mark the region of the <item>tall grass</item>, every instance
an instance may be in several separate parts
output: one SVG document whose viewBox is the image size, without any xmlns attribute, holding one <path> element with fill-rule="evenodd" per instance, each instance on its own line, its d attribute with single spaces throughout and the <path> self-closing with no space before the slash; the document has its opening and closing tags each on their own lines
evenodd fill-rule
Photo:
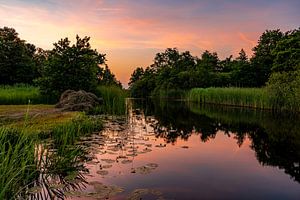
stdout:
<svg viewBox="0 0 300 200">
<path fill-rule="evenodd" d="M 75 145 L 75 141 L 79 139 L 82 136 L 102 129 L 102 124 L 100 120 L 96 118 L 81 115 L 79 117 L 67 122 L 58 125 L 48 130 L 48 134 L 42 134 L 46 132 L 34 131 L 27 127 L 14 128 L 0 127 L 0 199 L 11 199 L 20 194 L 24 188 L 29 188 L 29 185 L 39 178 L 41 174 L 47 173 L 57 173 L 61 171 L 64 172 L 73 169 L 78 159 L 82 154 L 82 150 Z M 51 139 L 50 145 L 45 145 L 46 148 L 56 149 L 56 155 L 51 154 L 45 148 L 41 154 L 41 149 L 37 147 L 44 143 L 44 139 L 48 138 Z"/>
<path fill-rule="evenodd" d="M 187 97 L 188 100 L 194 102 L 207 103 L 236 106 L 247 107 L 257 108 L 264 109 L 270 109 L 274 108 L 266 90 L 262 88 L 194 88 L 188 92 Z"/>
<path fill-rule="evenodd" d="M 67 145 L 73 145 L 75 142 L 79 137 L 92 132 L 101 130 L 103 126 L 102 121 L 96 118 L 88 117 L 84 115 L 83 115 L 79 117 L 72 120 L 72 121 L 61 124 L 51 129 L 51 138 L 53 139 L 55 146 L 60 147 L 58 146 Z"/>
<path fill-rule="evenodd" d="M 11 199 L 18 191 L 21 187 L 27 184 L 33 180 L 37 175 L 35 152 L 34 139 L 30 136 L 26 134 L 21 130 L 7 129 L 2 127 L 0 130 L 0 187 L 0 199 Z"/>
<path fill-rule="evenodd" d="M 17 85 L 13 86 L 0 86 L 0 105 L 21 105 L 28 104 L 29 102 L 33 104 L 41 104 L 49 103 L 52 101 L 50 99 L 43 96 L 41 94 L 38 87 L 31 86 L 25 85 Z"/>
<path fill-rule="evenodd" d="M 128 96 L 127 92 L 124 90 L 118 87 L 114 86 L 99 86 L 96 91 L 97 96 L 103 98 L 103 103 L 100 107 L 96 108 L 93 112 L 96 113 L 100 113 L 117 115 L 121 115 L 125 114 L 126 110 L 125 100 Z"/>
</svg>

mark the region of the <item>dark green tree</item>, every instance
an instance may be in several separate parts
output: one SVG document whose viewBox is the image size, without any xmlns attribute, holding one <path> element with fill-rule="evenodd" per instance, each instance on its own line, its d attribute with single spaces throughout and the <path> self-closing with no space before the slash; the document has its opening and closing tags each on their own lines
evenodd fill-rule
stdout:
<svg viewBox="0 0 300 200">
<path fill-rule="evenodd" d="M 0 84 L 8 84 L 10 85 L 18 83 L 32 83 L 33 79 L 37 77 L 37 69 L 33 58 L 35 54 L 36 50 L 35 46 L 31 44 L 27 43 L 19 38 L 18 33 L 12 28 L 5 27 L 0 29 Z"/>
<path fill-rule="evenodd" d="M 205 70 L 209 72 L 220 71 L 219 59 L 217 53 L 215 52 L 212 53 L 206 50 L 206 52 L 205 50 L 201 56 L 201 59 L 198 59 L 197 64 L 197 69 L 200 70 Z"/>
<path fill-rule="evenodd" d="M 256 76 L 257 82 L 256 86 L 261 86 L 265 85 L 265 84 L 269 78 L 271 73 L 271 69 L 273 65 L 275 58 L 274 54 L 272 54 L 272 52 L 276 47 L 277 43 L 283 38 L 284 34 L 278 29 L 276 30 L 268 30 L 266 31 L 261 35 L 259 40 L 257 46 L 253 48 L 254 55 L 253 56 L 251 60 L 251 61 L 253 65 L 256 69 Z"/>
<path fill-rule="evenodd" d="M 300 109 L 300 50 L 300 28 L 286 33 L 282 40 L 278 42 L 276 46 L 271 55 L 275 57 L 272 68 L 272 73 L 270 77 L 267 85 L 267 89 L 272 100 L 274 105 L 283 109 L 292 110 L 298 112 Z"/>
<path fill-rule="evenodd" d="M 130 80 L 128 84 L 130 86 L 136 82 L 136 81 L 141 80 L 142 76 L 143 78 L 144 73 L 144 69 L 142 67 L 138 67 L 138 69 L 137 67 L 131 75 Z"/>
<path fill-rule="evenodd" d="M 108 67 L 106 64 L 104 69 L 102 69 L 102 68 L 98 70 L 97 76 L 98 78 L 98 84 L 103 85 L 112 86 L 112 85 L 120 87 L 122 87 L 122 86 L 121 82 L 117 80 L 115 76 Z"/>
<path fill-rule="evenodd" d="M 245 52 L 242 48 L 240 52 L 239 51 L 239 56 L 234 60 L 233 64 L 232 77 L 231 84 L 238 87 L 255 87 L 256 83 L 257 85 L 256 78 L 256 73 L 255 68 L 251 65 Z"/>
<path fill-rule="evenodd" d="M 96 89 L 97 83 L 97 73 L 101 70 L 100 65 L 105 64 L 105 55 L 99 53 L 91 48 L 91 46 L 89 42 L 90 38 L 88 37 L 81 38 L 78 36 L 76 36 L 76 42 L 72 45 L 68 38 L 62 39 L 54 44 L 54 48 L 50 51 L 48 55 L 41 73 L 42 73 L 42 77 L 37 80 L 37 82 L 43 94 L 50 95 L 54 97 L 58 97 L 62 92 L 68 89 L 92 91 Z"/>
<path fill-rule="evenodd" d="M 286 33 L 282 40 L 278 42 L 276 46 L 273 50 L 272 53 L 273 58 L 274 56 L 274 60 L 272 68 L 272 72 L 286 72 L 300 70 L 300 27 L 298 30 L 294 30 Z"/>
</svg>

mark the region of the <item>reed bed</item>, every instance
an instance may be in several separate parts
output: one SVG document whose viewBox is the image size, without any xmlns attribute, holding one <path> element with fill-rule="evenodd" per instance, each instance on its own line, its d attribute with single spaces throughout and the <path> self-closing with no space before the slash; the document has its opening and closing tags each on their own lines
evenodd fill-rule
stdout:
<svg viewBox="0 0 300 200">
<path fill-rule="evenodd" d="M 61 124 L 55 127 L 51 130 L 51 137 L 54 141 L 55 145 L 59 146 L 62 145 L 73 145 L 76 140 L 81 136 L 91 133 L 95 131 L 98 131 L 102 129 L 103 125 L 101 120 L 97 118 L 88 117 L 84 115 L 83 115 L 79 117 L 72 120 L 72 121 Z"/>
<path fill-rule="evenodd" d="M 35 154 L 35 150 L 34 139 L 30 136 L 25 133 L 21 130 L 13 129 L 8 129 L 1 127 L 0 130 L 0 172 L 1 176 L 0 181 L 0 199 L 12 199 L 22 186 L 26 185 L 30 182 L 37 176 L 37 172 Z"/>
<path fill-rule="evenodd" d="M 270 99 L 266 90 L 262 88 L 195 88 L 190 90 L 187 95 L 187 99 L 192 102 L 207 103 L 235 106 L 245 107 L 249 107 L 263 109 L 273 109 L 274 107 Z"/>
<path fill-rule="evenodd" d="M 24 188 L 28 188 L 40 175 L 42 173 L 54 171 L 56 172 L 60 170 L 73 168 L 72 163 L 76 161 L 78 154 L 82 154 L 80 149 L 75 143 L 80 137 L 102 129 L 102 123 L 99 118 L 89 117 L 83 114 L 69 121 L 59 124 L 56 126 L 49 126 L 50 130 L 45 131 L 47 127 L 40 130 L 32 130 L 26 126 L 22 127 L 8 127 L 4 126 L 0 127 L 0 172 L 1 176 L 0 181 L 0 199 L 12 199 L 21 193 Z M 56 149 L 58 156 L 54 158 L 52 154 L 45 154 L 38 152 L 40 144 L 47 144 L 51 141 L 51 145 L 45 145 L 46 148 Z M 54 165 L 48 166 L 49 163 L 57 163 Z M 51 140 L 44 141 L 50 137 Z M 65 159 L 60 159 L 63 155 Z M 48 152 L 46 149 L 42 152 Z"/>
<path fill-rule="evenodd" d="M 124 90 L 118 87 L 114 86 L 99 86 L 97 89 L 96 93 L 99 97 L 103 98 L 103 105 L 95 109 L 92 113 L 93 114 L 97 114 L 101 113 L 102 114 L 106 114 L 121 115 L 125 114 L 126 110 L 125 100 L 128 96 L 127 92 Z"/>
<path fill-rule="evenodd" d="M 31 86 L 25 85 L 17 85 L 13 86 L 0 86 L 0 105 L 22 105 L 30 103 L 33 104 L 41 104 L 50 103 L 50 99 L 43 96 L 41 94 L 38 87 Z"/>
</svg>

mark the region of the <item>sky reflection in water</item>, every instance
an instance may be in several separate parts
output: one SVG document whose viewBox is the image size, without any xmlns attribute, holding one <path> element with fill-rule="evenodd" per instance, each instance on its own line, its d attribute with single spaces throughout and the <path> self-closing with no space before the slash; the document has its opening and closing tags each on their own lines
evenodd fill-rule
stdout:
<svg viewBox="0 0 300 200">
<path fill-rule="evenodd" d="M 254 199 L 298 199 L 300 195 L 299 172 L 299 159 L 300 143 L 298 118 L 275 118 L 268 112 L 209 106 L 199 106 L 182 102 L 162 102 L 128 101 L 129 110 L 126 118 L 106 118 L 106 129 L 100 133 L 83 138 L 77 143 L 87 147 L 89 160 L 85 165 L 89 172 L 85 174 L 86 190 L 67 194 L 67 199 L 93 199 L 97 197 L 115 199 Z"/>
</svg>

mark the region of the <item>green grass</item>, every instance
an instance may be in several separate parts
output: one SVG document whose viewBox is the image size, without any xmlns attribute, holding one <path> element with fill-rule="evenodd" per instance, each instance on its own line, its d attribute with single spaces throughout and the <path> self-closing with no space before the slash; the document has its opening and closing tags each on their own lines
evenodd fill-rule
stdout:
<svg viewBox="0 0 300 200">
<path fill-rule="evenodd" d="M 31 123 L 23 126 L 4 126 L 0 127 L 0 172 L 1 176 L 0 181 L 0 199 L 10 199 L 19 195 L 23 188 L 30 188 L 30 185 L 39 177 L 41 173 L 45 174 L 58 173 L 62 171 L 67 176 L 66 171 L 74 169 L 77 165 L 75 162 L 79 161 L 79 157 L 82 153 L 81 149 L 74 144 L 80 137 L 102 129 L 102 122 L 97 118 L 93 117 L 89 117 L 83 114 L 76 114 L 73 119 L 60 123 L 55 126 L 51 123 L 51 125 L 40 129 L 33 129 L 29 127 Z M 47 148 L 50 147 L 56 149 L 56 154 L 50 154 Z M 52 140 L 50 140 L 44 141 L 49 138 Z M 52 144 L 49 146 L 49 142 Z"/>
<path fill-rule="evenodd" d="M 203 103 L 208 103 L 224 105 L 238 106 L 243 107 L 248 107 L 264 109 L 272 109 L 273 107 L 272 103 L 269 98 L 266 90 L 262 88 L 194 88 L 188 92 L 187 97 L 188 101 Z"/>
<path fill-rule="evenodd" d="M 1 176 L 0 181 L 0 199 L 5 199 L 12 198 L 18 191 L 22 187 L 33 180 L 37 174 L 35 154 L 35 146 L 34 139 L 26 134 L 22 130 L 12 129 L 8 129 L 1 127 L 0 130 L 0 172 Z"/>
<path fill-rule="evenodd" d="M 83 115 L 76 118 L 71 121 L 55 126 L 51 131 L 51 138 L 53 139 L 56 146 L 67 145 L 73 145 L 76 140 L 81 136 L 91 133 L 98 130 L 101 130 L 103 126 L 102 121 L 96 118 L 88 117 L 84 115 Z"/>
<path fill-rule="evenodd" d="M 47 98 L 41 95 L 38 87 L 31 86 L 25 85 L 17 85 L 13 86 L 0 86 L 0 105 L 22 105 L 30 103 L 31 104 L 46 104 L 50 102 L 50 99 Z"/>
<path fill-rule="evenodd" d="M 124 90 L 118 87 L 114 86 L 99 86 L 96 91 L 96 95 L 102 98 L 103 98 L 103 105 L 97 108 L 96 107 L 92 113 L 92 114 L 96 114 L 100 113 L 117 115 L 121 115 L 125 114 L 126 110 L 125 100 L 128 96 L 127 92 Z"/>
</svg>

